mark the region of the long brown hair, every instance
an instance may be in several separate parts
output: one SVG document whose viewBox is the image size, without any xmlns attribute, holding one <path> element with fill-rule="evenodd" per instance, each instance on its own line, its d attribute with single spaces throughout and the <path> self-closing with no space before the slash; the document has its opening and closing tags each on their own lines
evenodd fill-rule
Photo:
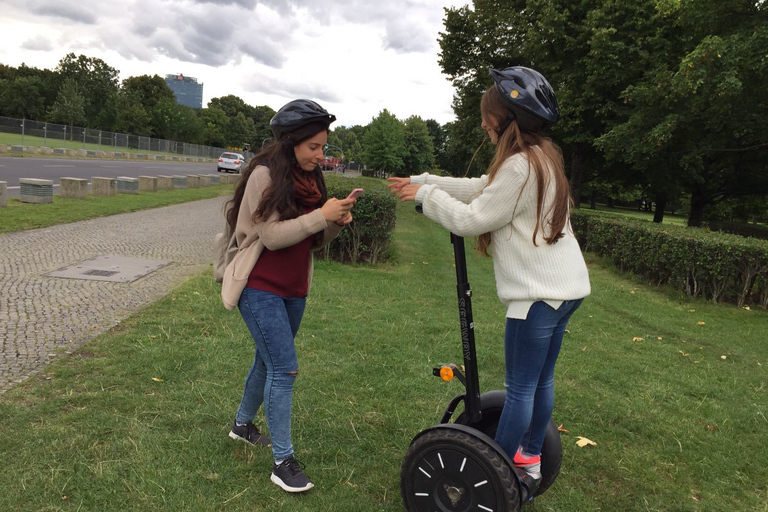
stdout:
<svg viewBox="0 0 768 512">
<path fill-rule="evenodd" d="M 536 237 L 541 229 L 544 234 L 544 239 L 550 246 L 564 236 L 563 231 L 567 224 L 571 201 L 568 181 L 565 175 L 563 157 L 560 148 L 550 139 L 537 132 L 522 131 L 514 119 L 499 136 L 495 154 L 489 167 L 488 176 L 488 185 L 492 182 L 500 168 L 508 158 L 518 153 L 524 153 L 528 162 L 529 174 L 516 200 L 517 205 L 530 177 L 532 168 L 536 177 L 537 193 L 537 219 L 532 238 L 533 245 L 537 247 Z M 481 116 L 488 122 L 502 123 L 508 117 L 510 112 L 495 87 L 491 87 L 484 94 L 481 101 Z M 490 256 L 488 251 L 491 241 L 491 232 L 478 236 L 476 249 L 485 256 Z M 545 194 L 548 189 L 552 176 L 555 182 L 555 200 L 545 213 L 543 210 Z M 546 228 L 540 227 L 543 221 Z"/>
<path fill-rule="evenodd" d="M 250 175 L 257 166 L 263 165 L 269 168 L 272 185 L 268 190 L 263 191 L 259 205 L 253 215 L 252 221 L 265 220 L 278 211 L 280 221 L 298 217 L 303 213 L 296 201 L 293 173 L 296 164 L 294 147 L 323 131 L 327 131 L 328 125 L 322 122 L 314 122 L 302 126 L 291 132 L 282 133 L 278 140 L 272 142 L 258 153 L 253 156 L 237 185 L 232 199 L 225 204 L 226 219 L 230 226 L 234 229 Z M 327 200 L 327 189 L 321 169 L 317 166 L 312 173 L 322 195 L 317 207 L 321 207 Z"/>
</svg>

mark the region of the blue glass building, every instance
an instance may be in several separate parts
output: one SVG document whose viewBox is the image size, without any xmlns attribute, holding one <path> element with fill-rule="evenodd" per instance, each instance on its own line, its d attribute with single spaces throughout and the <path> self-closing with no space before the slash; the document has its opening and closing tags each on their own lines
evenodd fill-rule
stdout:
<svg viewBox="0 0 768 512">
<path fill-rule="evenodd" d="M 202 108 L 202 102 L 203 84 L 198 82 L 196 78 L 192 77 L 188 77 L 181 74 L 169 74 L 165 76 L 165 81 L 168 86 L 174 93 L 177 103 L 194 108 Z"/>
</svg>

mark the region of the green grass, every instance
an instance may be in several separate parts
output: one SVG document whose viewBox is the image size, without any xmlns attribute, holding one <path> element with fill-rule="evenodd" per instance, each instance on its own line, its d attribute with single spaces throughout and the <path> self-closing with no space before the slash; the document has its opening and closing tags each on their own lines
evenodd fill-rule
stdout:
<svg viewBox="0 0 768 512">
<path fill-rule="evenodd" d="M 233 185 L 216 185 L 194 189 L 183 189 L 152 192 L 142 192 L 138 194 L 120 194 L 109 197 L 88 195 L 85 200 L 63 198 L 57 195 L 53 196 L 52 203 L 43 204 L 23 203 L 17 198 L 8 199 L 6 208 L 0 209 L 0 233 L 47 227 L 58 224 L 79 221 L 99 217 L 177 204 L 231 194 L 233 189 Z"/>
<path fill-rule="evenodd" d="M 62 140 L 61 138 L 43 137 L 24 135 L 23 142 L 23 146 L 28 146 L 72 149 L 77 150 L 81 149 L 95 151 L 140 153 L 144 154 L 157 155 L 184 156 L 176 153 L 135 149 L 124 147 L 109 145 L 102 145 L 86 142 L 84 145 L 82 139 L 77 140 L 77 134 L 75 134 L 75 140 Z M 0 144 L 11 146 L 12 145 L 22 145 L 22 138 L 21 134 L 7 133 L 0 132 Z M 35 157 L 54 156 L 57 158 L 65 158 L 67 155 L 48 155 L 36 154 Z M 13 156 L 10 152 L 5 156 Z M 79 136 L 82 137 L 82 131 Z M 68 132 L 67 137 L 70 136 Z"/>
<path fill-rule="evenodd" d="M 449 398 L 460 391 L 458 382 L 447 384 L 431 376 L 432 365 L 461 359 L 451 247 L 447 233 L 406 205 L 399 208 L 394 262 L 376 268 L 319 262 L 304 321 L 296 340 L 301 368 L 294 399 L 293 444 L 317 487 L 305 495 L 288 495 L 269 482 L 271 452 L 232 441 L 227 435 L 252 357 L 252 342 L 238 313 L 225 311 L 210 272 L 188 281 L 165 298 L 0 397 L 0 510 L 221 511 L 400 511 L 399 466 L 414 434 L 437 421 Z M 588 257 L 593 293 L 572 319 L 557 370 L 556 421 L 571 432 L 563 435 L 564 465 L 555 485 L 526 510 L 536 511 L 728 511 L 768 511 L 768 454 L 766 440 L 768 345 L 765 340 L 767 314 L 684 299 L 621 274 L 599 259 Z M 468 255 L 483 390 L 503 387 L 503 309 L 495 295 L 491 261 Z M 598 443 L 586 449 L 575 446 L 577 435 Z"/>
<path fill-rule="evenodd" d="M 653 221 L 654 216 L 653 212 L 642 211 L 634 208 L 610 207 L 598 203 L 595 210 L 608 213 L 618 214 L 623 216 L 642 220 Z M 666 212 L 663 219 L 663 224 L 673 224 L 683 226 L 687 226 L 687 216 L 683 215 L 674 215 Z M 586 210 L 590 208 L 587 203 L 582 203 L 581 208 Z"/>
</svg>

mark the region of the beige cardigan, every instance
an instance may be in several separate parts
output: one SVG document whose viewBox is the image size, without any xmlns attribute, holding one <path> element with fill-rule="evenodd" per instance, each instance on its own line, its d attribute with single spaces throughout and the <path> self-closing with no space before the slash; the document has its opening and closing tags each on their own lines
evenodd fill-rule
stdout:
<svg viewBox="0 0 768 512">
<path fill-rule="evenodd" d="M 266 221 L 253 222 L 253 215 L 263 194 L 272 185 L 269 169 L 264 166 L 257 166 L 250 175 L 239 211 L 235 229 L 238 251 L 224 271 L 221 295 L 225 307 L 230 310 L 236 307 L 252 270 L 265 247 L 273 251 L 289 247 L 320 231 L 324 231 L 322 244 L 312 246 L 313 251 L 325 246 L 337 236 L 343 228 L 334 222 L 327 222 L 319 208 L 310 213 L 289 220 L 279 221 L 277 212 Z M 313 258 L 309 258 L 309 285 L 311 286 L 313 271 Z"/>
</svg>

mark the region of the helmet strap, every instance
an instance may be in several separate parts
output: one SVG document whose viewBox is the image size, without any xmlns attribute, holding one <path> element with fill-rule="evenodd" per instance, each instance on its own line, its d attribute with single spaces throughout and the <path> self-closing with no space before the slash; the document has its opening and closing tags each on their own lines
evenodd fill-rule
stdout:
<svg viewBox="0 0 768 512">
<path fill-rule="evenodd" d="M 499 128 L 499 136 L 501 136 L 515 119 L 516 119 L 516 117 L 515 113 L 510 110 L 509 114 L 506 118 L 501 124 Z"/>
</svg>

